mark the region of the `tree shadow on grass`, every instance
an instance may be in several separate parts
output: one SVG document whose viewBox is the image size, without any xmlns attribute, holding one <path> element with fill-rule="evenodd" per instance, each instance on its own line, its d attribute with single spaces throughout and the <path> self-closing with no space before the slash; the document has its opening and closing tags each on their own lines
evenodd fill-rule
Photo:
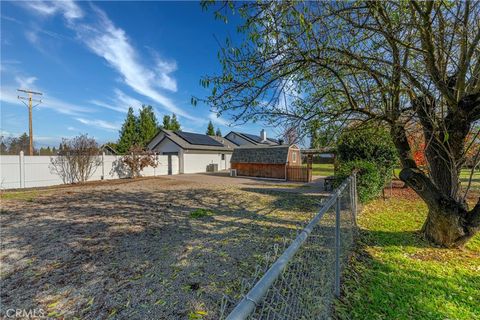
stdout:
<svg viewBox="0 0 480 320">
<path fill-rule="evenodd" d="M 359 232 L 361 240 L 365 245 L 369 245 L 379 247 L 390 247 L 407 246 L 419 248 L 430 248 L 434 247 L 440 250 L 442 249 L 435 246 L 431 243 L 424 239 L 420 231 L 400 231 L 394 232 L 390 231 L 372 230 L 360 229 Z"/>
<path fill-rule="evenodd" d="M 480 284 L 480 276 L 458 269 L 453 273 L 435 274 L 435 271 L 423 272 L 416 262 L 408 264 L 376 258 L 371 255 L 363 248 L 358 248 L 344 275 L 342 296 L 336 306 L 336 317 L 341 319 L 472 319 L 480 316 L 480 311 L 477 304 L 480 298 L 480 285 L 466 289 L 465 283 Z M 429 266 L 422 267 L 428 270 Z M 443 270 L 439 267 L 439 273 Z"/>
</svg>

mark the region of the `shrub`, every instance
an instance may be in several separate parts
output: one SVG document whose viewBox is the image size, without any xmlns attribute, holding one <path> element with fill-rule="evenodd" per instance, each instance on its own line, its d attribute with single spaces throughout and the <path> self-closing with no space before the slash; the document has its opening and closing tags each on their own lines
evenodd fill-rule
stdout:
<svg viewBox="0 0 480 320">
<path fill-rule="evenodd" d="M 368 125 L 351 127 L 343 132 L 339 139 L 337 147 L 337 160 L 339 165 L 350 161 L 363 160 L 375 163 L 377 166 L 385 182 L 391 179 L 393 168 L 398 162 L 397 150 L 394 145 L 389 132 L 386 128 L 380 126 Z"/>
<path fill-rule="evenodd" d="M 343 182 L 354 170 L 358 170 L 357 175 L 357 190 L 358 198 L 361 203 L 365 203 L 380 195 L 384 185 L 384 179 L 377 165 L 372 162 L 361 160 L 356 160 L 343 163 L 340 164 L 336 176 L 336 184 L 337 186 Z"/>
<path fill-rule="evenodd" d="M 60 176 L 65 183 L 75 183 L 87 181 L 101 164 L 100 150 L 98 144 L 94 138 L 90 138 L 87 134 L 83 134 L 70 139 L 62 139 L 57 157 L 50 157 L 50 170 Z"/>
<path fill-rule="evenodd" d="M 130 170 L 132 178 L 136 178 L 136 177 L 140 176 L 140 172 L 146 167 L 150 166 L 151 167 L 157 167 L 158 165 L 157 157 L 153 151 L 145 150 L 139 145 L 134 145 L 129 148 L 128 154 L 124 155 L 121 160 Z"/>
</svg>

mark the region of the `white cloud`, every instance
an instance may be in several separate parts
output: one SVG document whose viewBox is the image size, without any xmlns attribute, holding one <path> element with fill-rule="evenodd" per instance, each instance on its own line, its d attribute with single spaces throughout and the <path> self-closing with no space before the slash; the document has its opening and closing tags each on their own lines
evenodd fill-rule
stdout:
<svg viewBox="0 0 480 320">
<path fill-rule="evenodd" d="M 106 121 L 98 119 L 90 119 L 80 118 L 76 118 L 76 120 L 86 125 L 98 127 L 105 129 L 108 131 L 115 131 L 119 130 L 120 126 L 121 125 L 117 123 L 113 123 Z"/>
<path fill-rule="evenodd" d="M 229 122 L 221 118 L 217 117 L 216 113 L 212 113 L 214 112 L 210 113 L 208 118 L 214 123 L 219 125 L 226 126 L 230 126 Z"/>
<path fill-rule="evenodd" d="M 93 17 L 94 23 L 88 23 L 81 19 L 85 13 L 72 1 L 48 3 L 44 1 L 36 1 L 23 4 L 28 9 L 34 11 L 44 16 L 50 16 L 56 14 L 61 14 L 69 21 L 66 25 L 76 33 L 78 39 L 97 55 L 105 59 L 111 67 L 121 75 L 122 81 L 139 94 L 148 98 L 170 112 L 174 113 L 181 117 L 197 122 L 200 121 L 181 109 L 167 96 L 160 90 L 165 90 L 173 92 L 177 92 L 177 82 L 171 74 L 177 69 L 176 62 L 163 59 L 153 50 L 152 54 L 154 61 L 153 67 L 141 62 L 141 58 L 123 29 L 116 27 L 104 12 L 93 5 L 90 6 L 94 14 L 88 16 Z M 91 100 L 93 104 L 119 111 L 121 108 L 111 104 L 96 100 Z M 27 36 L 32 41 L 38 41 L 36 33 L 32 33 Z"/>
<path fill-rule="evenodd" d="M 84 16 L 83 12 L 79 6 L 75 2 L 71 0 L 63 0 L 61 1 L 30 1 L 20 2 L 23 6 L 32 11 L 43 16 L 51 16 L 58 13 L 62 14 L 69 22 L 75 19 L 81 18 Z"/>
<path fill-rule="evenodd" d="M 177 90 L 176 80 L 169 75 L 176 69 L 176 63 L 162 60 L 158 55 L 155 55 L 156 64 L 156 68 L 152 69 L 142 64 L 139 60 L 138 54 L 135 49 L 131 44 L 124 30 L 116 27 L 103 11 L 97 8 L 93 7 L 98 17 L 98 21 L 96 25 L 90 24 L 77 25 L 73 27 L 81 41 L 93 52 L 107 61 L 111 67 L 121 74 L 124 82 L 138 93 L 149 98 L 162 106 L 169 111 L 175 113 L 188 119 L 195 120 L 195 118 L 189 115 L 175 105 L 172 100 L 159 91 L 157 88 L 164 89 L 174 92 Z"/>
<path fill-rule="evenodd" d="M 37 32 L 30 30 L 31 31 L 26 31 L 25 34 L 26 39 L 32 44 L 35 45 L 38 43 L 38 36 Z"/>
<path fill-rule="evenodd" d="M 19 86 L 20 88 L 25 89 L 33 89 L 33 87 L 32 87 L 37 78 L 32 76 L 28 77 L 18 75 L 16 76 L 15 77 L 15 81 Z"/>
<path fill-rule="evenodd" d="M 122 91 L 118 89 L 114 89 L 115 97 L 108 102 L 104 102 L 96 99 L 90 100 L 89 103 L 105 108 L 113 110 L 118 112 L 125 113 L 127 112 L 129 107 L 131 107 L 137 110 L 142 106 L 142 103 L 138 100 L 126 94 Z"/>
<path fill-rule="evenodd" d="M 127 111 L 129 107 L 131 107 L 135 109 L 139 109 L 141 107 L 142 103 L 138 100 L 132 97 L 127 95 L 119 89 L 115 89 L 114 91 L 116 96 L 116 101 L 124 107 L 125 111 Z"/>
<path fill-rule="evenodd" d="M 157 75 L 157 85 L 158 87 L 167 89 L 176 93 L 177 89 L 177 84 L 175 79 L 170 76 L 170 73 L 174 72 L 177 68 L 177 65 L 175 61 L 169 62 L 161 59 L 158 54 L 153 54 L 155 55 Z"/>
</svg>

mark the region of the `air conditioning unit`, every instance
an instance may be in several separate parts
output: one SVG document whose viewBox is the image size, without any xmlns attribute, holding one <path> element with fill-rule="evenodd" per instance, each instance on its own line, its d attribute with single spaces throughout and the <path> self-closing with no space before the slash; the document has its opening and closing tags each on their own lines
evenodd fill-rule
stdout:
<svg viewBox="0 0 480 320">
<path fill-rule="evenodd" d="M 230 169 L 230 176 L 232 177 L 236 177 L 237 175 L 237 170 L 235 169 Z"/>
<path fill-rule="evenodd" d="M 207 172 L 218 172 L 218 164 L 212 163 L 213 164 L 209 164 L 207 167 Z"/>
</svg>

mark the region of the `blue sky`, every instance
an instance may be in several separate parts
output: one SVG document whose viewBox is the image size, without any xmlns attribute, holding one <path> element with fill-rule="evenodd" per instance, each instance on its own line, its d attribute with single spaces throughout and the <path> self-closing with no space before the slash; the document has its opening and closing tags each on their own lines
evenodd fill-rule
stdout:
<svg viewBox="0 0 480 320">
<path fill-rule="evenodd" d="M 219 46 L 216 39 L 222 43 L 228 35 L 237 39 L 236 26 L 239 22 L 238 17 L 231 17 L 228 24 L 214 19 L 211 11 L 204 12 L 198 2 L 41 2 L 9 2 L 1 1 L 1 134 L 6 135 L 17 135 L 28 130 L 28 110 L 17 98 L 16 88 L 27 88 L 44 92 L 43 103 L 34 109 L 34 135 L 36 146 L 56 145 L 62 137 L 72 137 L 80 133 L 87 133 L 102 142 L 118 140 L 118 132 L 129 106 L 137 109 L 143 104 L 153 105 L 160 121 L 164 114 L 176 113 L 179 117 L 183 130 L 204 133 L 210 119 L 225 134 L 232 130 L 259 133 L 262 124 L 250 124 L 232 128 L 228 117 L 217 118 L 204 103 L 193 107 L 190 102 L 192 96 L 205 97 L 209 92 L 200 86 L 199 81 L 202 76 L 220 72 L 220 67 L 217 57 Z"/>
</svg>

